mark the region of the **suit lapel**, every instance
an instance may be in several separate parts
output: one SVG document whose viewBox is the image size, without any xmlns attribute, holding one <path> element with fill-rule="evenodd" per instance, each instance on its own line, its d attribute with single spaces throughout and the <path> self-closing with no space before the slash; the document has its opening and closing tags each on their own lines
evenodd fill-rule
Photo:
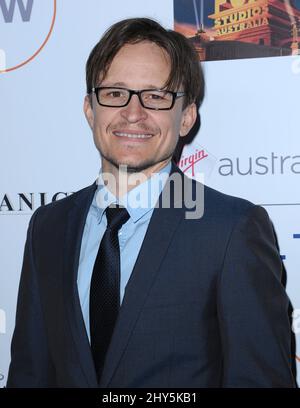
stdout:
<svg viewBox="0 0 300 408">
<path fill-rule="evenodd" d="M 171 195 L 170 208 L 155 208 L 148 227 L 141 249 L 126 288 L 125 293 L 109 348 L 107 354 L 102 376 L 100 383 L 100 387 L 104 388 L 108 386 L 128 343 L 131 334 L 153 283 L 159 271 L 160 265 L 164 258 L 171 241 L 184 215 L 182 196 L 176 198 L 176 191 L 182 188 L 184 175 L 174 164 L 170 174 L 177 173 L 181 182 L 179 186 L 175 186 L 175 197 Z M 82 237 L 87 215 L 96 189 L 95 183 L 75 198 L 68 212 L 64 248 L 64 266 L 63 283 L 65 303 L 72 336 L 79 357 L 80 365 L 88 387 L 94 387 L 98 386 L 93 360 L 82 314 L 77 286 L 77 277 L 79 260 Z M 168 186 L 168 181 L 160 197 L 160 201 Z"/>
<path fill-rule="evenodd" d="M 159 271 L 160 265 L 164 258 L 170 243 L 184 214 L 184 210 L 177 205 L 182 203 L 182 197 L 179 204 L 175 199 L 171 197 L 170 208 L 156 208 L 153 213 L 139 254 L 126 288 L 124 297 L 109 348 L 108 350 L 100 384 L 101 389 L 108 386 L 111 379 L 125 350 L 136 322 L 147 297 L 153 282 Z M 183 177 L 182 173 L 173 166 L 171 173 L 176 172 L 182 183 Z M 168 181 L 162 193 L 167 192 Z M 178 188 L 181 188 L 181 184 Z"/>
<path fill-rule="evenodd" d="M 79 296 L 77 286 L 77 276 L 80 252 L 82 237 L 87 215 L 96 189 L 96 183 L 81 192 L 74 200 L 68 214 L 64 247 L 65 251 L 64 256 L 65 261 L 63 279 L 64 285 L 65 303 L 72 336 L 76 347 L 80 362 L 81 367 L 89 387 L 97 387 L 98 385 L 88 339 L 82 314 Z"/>
</svg>

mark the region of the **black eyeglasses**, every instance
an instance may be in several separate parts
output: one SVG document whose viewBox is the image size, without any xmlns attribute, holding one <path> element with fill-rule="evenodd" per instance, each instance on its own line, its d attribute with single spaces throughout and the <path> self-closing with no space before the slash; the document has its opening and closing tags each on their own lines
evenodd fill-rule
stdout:
<svg viewBox="0 0 300 408">
<path fill-rule="evenodd" d="M 132 95 L 137 95 L 142 106 L 147 109 L 158 110 L 169 110 L 173 108 L 176 99 L 185 95 L 185 92 L 174 92 L 165 90 L 155 89 L 146 89 L 138 91 L 124 88 L 116 87 L 96 87 L 92 88 L 92 92 L 96 94 L 97 102 L 98 100 L 99 105 L 109 107 L 123 107 L 129 104 L 131 99 Z"/>
</svg>

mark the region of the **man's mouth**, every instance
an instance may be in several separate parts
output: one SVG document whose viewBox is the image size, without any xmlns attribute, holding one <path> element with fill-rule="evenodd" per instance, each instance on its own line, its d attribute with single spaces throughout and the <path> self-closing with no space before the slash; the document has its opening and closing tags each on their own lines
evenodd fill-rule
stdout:
<svg viewBox="0 0 300 408">
<path fill-rule="evenodd" d="M 154 134 L 144 133 L 136 133 L 132 132 L 128 133 L 129 132 L 124 132 L 114 131 L 113 133 L 115 136 L 122 137 L 130 138 L 135 139 L 148 139 L 152 137 L 153 135 Z"/>
</svg>

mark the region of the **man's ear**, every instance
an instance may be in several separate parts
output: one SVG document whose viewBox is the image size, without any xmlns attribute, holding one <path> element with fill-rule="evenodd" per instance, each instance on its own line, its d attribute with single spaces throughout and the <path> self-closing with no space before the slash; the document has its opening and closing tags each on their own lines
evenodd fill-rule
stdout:
<svg viewBox="0 0 300 408">
<path fill-rule="evenodd" d="M 94 114 L 92 104 L 92 96 L 90 95 L 86 95 L 84 99 L 84 103 L 83 108 L 85 115 L 85 116 L 90 127 L 93 131 L 94 121 Z"/>
<path fill-rule="evenodd" d="M 187 135 L 195 123 L 197 118 L 197 108 L 195 103 L 192 103 L 185 108 L 182 114 L 180 130 L 180 134 L 179 132 L 180 137 L 183 137 Z"/>
</svg>

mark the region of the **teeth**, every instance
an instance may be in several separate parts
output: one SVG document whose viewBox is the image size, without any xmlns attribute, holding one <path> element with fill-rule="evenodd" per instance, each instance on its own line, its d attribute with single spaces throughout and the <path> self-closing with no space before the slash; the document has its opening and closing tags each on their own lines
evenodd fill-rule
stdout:
<svg viewBox="0 0 300 408">
<path fill-rule="evenodd" d="M 115 135 L 122 137 L 135 138 L 149 138 L 153 136 L 150 134 L 132 134 L 121 132 L 115 132 Z"/>
</svg>

